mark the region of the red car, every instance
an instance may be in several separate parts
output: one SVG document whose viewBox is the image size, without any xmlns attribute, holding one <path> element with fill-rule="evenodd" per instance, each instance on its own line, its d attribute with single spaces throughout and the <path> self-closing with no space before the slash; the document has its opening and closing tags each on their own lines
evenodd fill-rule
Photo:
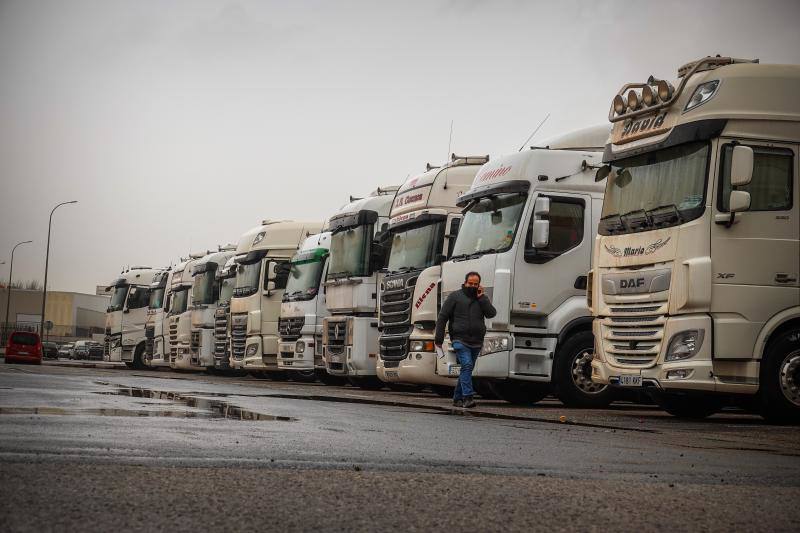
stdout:
<svg viewBox="0 0 800 533">
<path fill-rule="evenodd" d="M 39 335 L 36 333 L 21 331 L 14 331 L 10 336 L 7 343 L 5 355 L 5 363 L 21 363 L 42 364 L 43 347 Z"/>
</svg>

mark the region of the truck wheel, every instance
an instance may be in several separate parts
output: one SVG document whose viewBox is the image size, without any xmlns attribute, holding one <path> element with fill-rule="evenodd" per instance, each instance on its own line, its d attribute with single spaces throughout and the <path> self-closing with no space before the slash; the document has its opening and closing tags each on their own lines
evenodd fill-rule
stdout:
<svg viewBox="0 0 800 533">
<path fill-rule="evenodd" d="M 761 364 L 760 381 L 760 411 L 762 416 L 771 422 L 778 423 L 793 423 L 800 422 L 800 329 L 794 329 L 783 333 L 771 343 Z"/>
<path fill-rule="evenodd" d="M 143 359 L 144 355 L 145 347 L 143 343 L 141 343 L 135 348 L 134 355 L 134 359 L 132 363 L 132 368 L 137 370 L 141 370 L 146 369 Z"/>
<path fill-rule="evenodd" d="M 473 387 L 476 393 L 481 396 L 481 398 L 489 400 L 493 400 L 500 399 L 494 390 L 490 385 L 491 381 L 484 379 L 479 379 L 473 378 Z"/>
<path fill-rule="evenodd" d="M 273 381 L 286 381 L 289 377 L 287 371 L 265 371 L 264 374 L 267 379 Z"/>
<path fill-rule="evenodd" d="M 657 405 L 671 415 L 679 418 L 696 419 L 703 419 L 714 414 L 720 410 L 722 406 L 721 402 L 718 398 L 712 397 L 703 397 L 695 395 L 690 395 L 666 394 L 662 393 L 653 397 Z"/>
<path fill-rule="evenodd" d="M 454 387 L 443 385 L 431 385 L 431 389 L 437 396 L 445 398 L 452 398 L 454 394 Z"/>
<path fill-rule="evenodd" d="M 354 386 L 358 387 L 365 390 L 378 390 L 382 389 L 386 385 L 376 376 L 357 376 L 353 377 L 347 377 L 348 381 Z"/>
<path fill-rule="evenodd" d="M 517 405 L 532 405 L 542 400 L 551 392 L 549 384 L 525 382 L 514 380 L 504 380 L 502 381 L 490 382 L 489 386 L 498 398 L 510 403 Z"/>
<path fill-rule="evenodd" d="M 326 385 L 333 386 L 345 386 L 347 383 L 347 379 L 342 376 L 337 376 L 329 374 L 327 371 L 321 369 L 316 371 L 318 380 Z"/>
<path fill-rule="evenodd" d="M 606 385 L 596 383 L 591 380 L 591 363 L 594 352 L 594 341 L 593 334 L 589 331 L 582 331 L 573 335 L 557 350 L 552 375 L 554 392 L 566 407 L 587 408 L 598 408 L 608 406 L 614 399 L 614 391 Z"/>
</svg>

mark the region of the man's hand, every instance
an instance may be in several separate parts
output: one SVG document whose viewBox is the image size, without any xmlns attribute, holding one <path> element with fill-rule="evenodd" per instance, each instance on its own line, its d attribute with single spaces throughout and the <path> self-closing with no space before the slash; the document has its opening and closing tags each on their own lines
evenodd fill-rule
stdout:
<svg viewBox="0 0 800 533">
<path fill-rule="evenodd" d="M 484 295 L 484 289 L 482 285 L 479 285 L 478 288 L 477 293 L 477 297 L 480 298 Z"/>
</svg>

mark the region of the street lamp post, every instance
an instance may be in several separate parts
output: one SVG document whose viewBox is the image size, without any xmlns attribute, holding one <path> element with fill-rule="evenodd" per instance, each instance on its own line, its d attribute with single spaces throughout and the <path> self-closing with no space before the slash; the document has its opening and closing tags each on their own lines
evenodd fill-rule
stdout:
<svg viewBox="0 0 800 533">
<path fill-rule="evenodd" d="M 48 234 L 46 250 L 46 258 L 44 280 L 42 304 L 41 314 L 40 329 L 39 333 L 43 336 L 44 334 L 45 310 L 47 293 L 47 279 L 48 275 L 49 253 L 50 238 L 53 214 L 58 207 L 64 205 L 77 203 L 77 199 L 76 201 L 71 201 L 59 203 L 51 210 L 48 227 Z"/>
<path fill-rule="evenodd" d="M 4 324 L 6 329 L 8 329 L 8 323 L 10 307 L 10 297 L 12 288 L 11 288 L 13 268 L 13 264 L 14 254 L 17 247 L 24 244 L 33 242 L 29 240 L 27 241 L 23 241 L 15 245 L 12 250 L 10 263 L 9 270 L 9 280 L 8 284 L 6 288 L 7 292 L 7 297 L 5 319 Z"/>
</svg>

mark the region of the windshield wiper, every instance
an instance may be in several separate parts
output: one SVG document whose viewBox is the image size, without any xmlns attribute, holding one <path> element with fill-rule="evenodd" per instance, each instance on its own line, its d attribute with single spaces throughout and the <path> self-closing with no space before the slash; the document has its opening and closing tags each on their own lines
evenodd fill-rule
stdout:
<svg viewBox="0 0 800 533">
<path fill-rule="evenodd" d="M 608 215 L 600 219 L 600 223 L 604 225 L 607 230 L 610 234 L 619 233 L 624 232 L 625 226 L 620 216 L 615 214 L 612 215 Z"/>
<path fill-rule="evenodd" d="M 685 222 L 677 206 L 674 204 L 665 204 L 646 211 L 645 212 L 651 219 L 653 226 L 656 226 L 660 223 L 669 223 L 676 220 L 679 224 Z M 652 214 L 663 210 L 668 210 L 667 212 L 658 214 Z"/>
<path fill-rule="evenodd" d="M 620 215 L 620 219 L 630 231 L 636 231 L 640 229 L 649 227 L 653 225 L 651 220 L 647 213 L 644 209 L 635 209 L 623 215 Z M 635 215 L 641 213 L 640 217 Z"/>
</svg>

